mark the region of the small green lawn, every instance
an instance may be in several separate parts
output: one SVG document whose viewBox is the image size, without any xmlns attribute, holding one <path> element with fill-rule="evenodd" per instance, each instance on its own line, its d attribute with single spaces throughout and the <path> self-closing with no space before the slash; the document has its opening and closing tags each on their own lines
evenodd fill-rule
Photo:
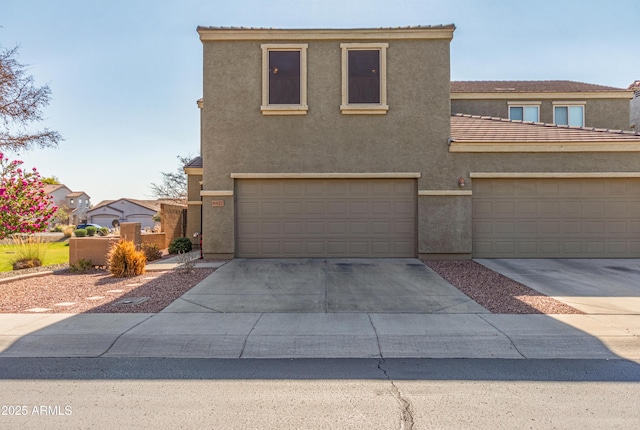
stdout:
<svg viewBox="0 0 640 430">
<path fill-rule="evenodd" d="M 44 244 L 42 245 L 46 247 L 46 252 L 44 256 L 43 266 L 57 264 L 68 263 L 69 259 L 69 248 L 66 242 L 53 242 Z M 12 265 L 16 257 L 16 251 L 17 245 L 0 245 L 0 272 L 5 272 L 13 270 Z"/>
</svg>

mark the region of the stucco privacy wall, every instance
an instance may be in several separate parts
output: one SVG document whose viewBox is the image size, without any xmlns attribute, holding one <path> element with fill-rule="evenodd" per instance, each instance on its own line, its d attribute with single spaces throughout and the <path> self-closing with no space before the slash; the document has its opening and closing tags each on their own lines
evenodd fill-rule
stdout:
<svg viewBox="0 0 640 430">
<path fill-rule="evenodd" d="M 204 256 L 232 256 L 235 251 L 233 173 L 371 173 L 418 172 L 418 189 L 450 189 L 456 185 L 458 174 L 431 167 L 430 159 L 447 157 L 447 143 L 450 133 L 449 62 L 449 46 L 454 26 L 416 29 L 346 30 L 319 32 L 310 31 L 284 32 L 261 30 L 238 32 L 238 38 L 252 40 L 222 40 L 233 37 L 233 32 L 216 29 L 200 29 L 204 50 L 204 77 L 202 121 L 203 195 Z M 340 112 L 341 98 L 341 43 L 348 42 L 387 42 L 387 98 L 389 109 L 386 115 L 344 115 Z M 262 88 L 262 43 L 307 43 L 307 85 L 309 110 L 305 116 L 263 116 L 260 111 Z M 426 237 L 427 231 L 419 229 L 418 238 Z M 219 206 L 211 206 L 214 199 Z"/>
</svg>

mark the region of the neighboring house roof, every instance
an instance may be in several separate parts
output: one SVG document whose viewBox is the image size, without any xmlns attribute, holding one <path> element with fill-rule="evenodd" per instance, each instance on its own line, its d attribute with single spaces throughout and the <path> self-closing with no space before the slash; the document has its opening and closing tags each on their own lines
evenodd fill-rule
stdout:
<svg viewBox="0 0 640 430">
<path fill-rule="evenodd" d="M 187 168 L 202 168 L 203 166 L 202 158 L 201 156 L 197 156 L 184 166 L 185 170 Z"/>
<path fill-rule="evenodd" d="M 142 200 L 126 198 L 122 198 L 115 200 L 106 200 L 102 201 L 93 207 L 89 212 L 91 212 L 101 208 L 107 206 L 119 212 L 123 212 L 116 207 L 110 206 L 114 203 L 121 201 L 127 201 L 147 209 L 157 212 L 161 210 L 161 203 L 176 205 L 175 201 L 169 199 L 146 200 Z"/>
<path fill-rule="evenodd" d="M 636 90 L 640 89 L 640 80 L 636 80 L 636 81 L 629 85 L 628 90 Z"/>
<path fill-rule="evenodd" d="M 619 91 L 626 92 L 626 89 L 580 82 L 565 80 L 544 80 L 540 81 L 451 81 L 451 93 L 538 93 L 555 92 L 559 93 L 576 92 L 615 92 Z"/>
<path fill-rule="evenodd" d="M 636 152 L 640 151 L 640 132 L 565 126 L 551 124 L 516 121 L 500 118 L 457 114 L 452 116 L 450 152 L 620 152 L 629 151 Z"/>
<path fill-rule="evenodd" d="M 72 198 L 76 197 L 80 197 L 80 196 L 84 195 L 90 198 L 90 196 L 84 192 L 82 191 L 78 192 L 74 192 L 67 194 L 67 197 Z"/>
<path fill-rule="evenodd" d="M 65 187 L 63 188 L 67 188 L 65 185 L 61 184 L 44 184 L 43 188 L 45 192 L 45 193 L 50 194 L 59 189 Z"/>
</svg>

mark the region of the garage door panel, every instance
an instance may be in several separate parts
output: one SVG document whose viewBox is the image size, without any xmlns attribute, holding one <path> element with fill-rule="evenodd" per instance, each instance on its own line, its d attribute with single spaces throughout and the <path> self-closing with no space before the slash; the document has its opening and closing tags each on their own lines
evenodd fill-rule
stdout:
<svg viewBox="0 0 640 430">
<path fill-rule="evenodd" d="M 573 258 L 640 257 L 640 179 L 600 178 L 576 178 L 546 179 L 474 179 L 473 198 L 473 256 L 487 258 L 530 257 L 551 258 L 558 257 Z M 508 197 L 509 189 L 515 189 L 518 193 Z M 515 210 L 510 212 L 510 205 L 514 205 Z"/>
<path fill-rule="evenodd" d="M 399 179 L 320 179 L 298 180 L 294 179 L 270 180 L 236 180 L 237 234 L 237 256 L 245 257 L 416 257 L 416 231 L 417 193 L 415 180 Z M 246 194 L 244 190 L 268 189 L 268 194 Z M 265 182 L 271 185 L 256 185 Z"/>
</svg>

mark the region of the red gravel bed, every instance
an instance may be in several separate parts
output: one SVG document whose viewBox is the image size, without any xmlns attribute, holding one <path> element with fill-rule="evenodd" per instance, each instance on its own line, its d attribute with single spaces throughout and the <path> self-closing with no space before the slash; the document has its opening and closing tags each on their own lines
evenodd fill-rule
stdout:
<svg viewBox="0 0 640 430">
<path fill-rule="evenodd" d="M 580 311 L 560 302 L 537 291 L 523 285 L 476 262 L 471 260 L 454 261 L 448 260 L 425 260 L 425 264 L 463 293 L 491 312 L 498 314 L 584 314 Z"/>
<path fill-rule="evenodd" d="M 79 274 L 72 273 L 68 270 L 62 270 L 50 275 L 14 281 L 0 285 L 0 313 L 154 313 L 159 312 L 214 271 L 210 268 L 195 268 L 192 273 L 183 273 L 177 270 L 158 272 L 149 272 L 136 277 L 124 278 L 113 277 L 107 270 L 93 270 L 89 273 Z M 139 304 L 113 304 L 124 298 L 148 297 L 149 299 Z M 35 312 L 31 309 L 41 309 L 41 312 Z"/>
</svg>

